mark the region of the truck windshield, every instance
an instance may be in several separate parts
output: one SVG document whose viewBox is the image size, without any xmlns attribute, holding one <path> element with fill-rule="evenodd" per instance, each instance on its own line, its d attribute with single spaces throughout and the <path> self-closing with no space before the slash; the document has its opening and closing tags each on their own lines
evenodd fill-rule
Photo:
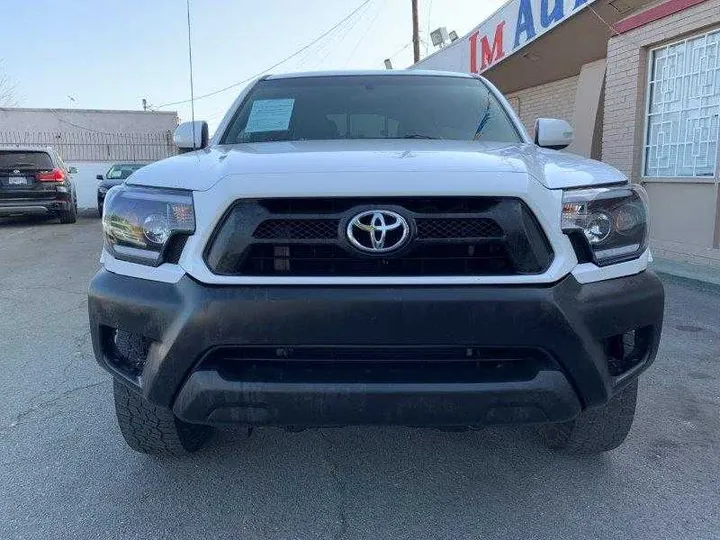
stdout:
<svg viewBox="0 0 720 540">
<path fill-rule="evenodd" d="M 434 139 L 518 142 L 522 139 L 502 106 L 481 80 L 473 78 L 424 75 L 389 75 L 373 76 L 350 75 L 261 80 L 251 91 L 232 119 L 221 140 L 221 144 L 256 142 L 346 139 Z"/>
</svg>

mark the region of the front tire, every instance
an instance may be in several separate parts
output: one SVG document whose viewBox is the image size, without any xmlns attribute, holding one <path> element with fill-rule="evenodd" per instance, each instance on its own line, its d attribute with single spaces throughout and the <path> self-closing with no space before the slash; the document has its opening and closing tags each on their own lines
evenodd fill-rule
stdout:
<svg viewBox="0 0 720 540">
<path fill-rule="evenodd" d="M 186 423 L 174 416 L 171 410 L 152 404 L 137 393 L 118 381 L 114 379 L 114 401 L 118 423 L 123 437 L 128 445 L 135 451 L 148 454 L 181 455 L 195 451 L 201 448 L 211 435 L 211 427 Z"/>
<path fill-rule="evenodd" d="M 615 449 L 623 443 L 629 432 L 635 415 L 638 386 L 639 381 L 635 380 L 614 396 L 605 405 L 585 410 L 574 420 L 567 422 L 541 425 L 539 429 L 542 439 L 549 448 L 576 454 L 597 454 Z"/>
</svg>

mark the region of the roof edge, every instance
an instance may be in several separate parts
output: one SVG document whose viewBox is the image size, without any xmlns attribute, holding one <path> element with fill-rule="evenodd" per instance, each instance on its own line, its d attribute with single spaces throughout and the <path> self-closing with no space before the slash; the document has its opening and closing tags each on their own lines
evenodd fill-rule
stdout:
<svg viewBox="0 0 720 540">
<path fill-rule="evenodd" d="M 383 70 L 335 70 L 323 71 L 293 72 L 278 74 L 272 74 L 267 77 L 267 80 L 273 80 L 297 78 L 329 77 L 336 76 L 390 76 L 394 75 L 407 76 L 438 76 L 455 77 L 472 78 L 471 74 L 460 72 L 433 70 L 409 69 L 387 69 Z"/>
<path fill-rule="evenodd" d="M 177 111 L 155 111 L 133 110 L 98 109 L 59 108 L 34 108 L 12 107 L 0 107 L 0 112 L 41 112 L 64 113 L 74 113 L 78 112 L 108 114 L 139 114 L 178 115 Z"/>
<path fill-rule="evenodd" d="M 613 25 L 616 34 L 622 34 L 651 23 L 707 1 L 705 0 L 668 0 L 664 2 L 632 15 L 618 22 Z"/>
</svg>

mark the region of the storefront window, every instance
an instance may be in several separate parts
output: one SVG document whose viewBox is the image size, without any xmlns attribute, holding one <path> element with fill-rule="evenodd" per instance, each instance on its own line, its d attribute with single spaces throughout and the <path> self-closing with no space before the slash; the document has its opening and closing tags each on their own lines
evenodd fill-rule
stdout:
<svg viewBox="0 0 720 540">
<path fill-rule="evenodd" d="M 644 152 L 644 177 L 714 177 L 717 171 L 718 136 L 720 131 L 720 29 L 652 50 L 650 59 L 646 133 Z"/>
</svg>

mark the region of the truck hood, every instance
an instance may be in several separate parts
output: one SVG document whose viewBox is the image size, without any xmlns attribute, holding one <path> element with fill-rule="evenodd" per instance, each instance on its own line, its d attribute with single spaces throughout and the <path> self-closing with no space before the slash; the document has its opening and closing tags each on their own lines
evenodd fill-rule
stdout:
<svg viewBox="0 0 720 540">
<path fill-rule="evenodd" d="M 333 141 L 305 141 L 228 145 L 220 145 L 199 151 L 184 154 L 154 163 L 135 172 L 127 183 L 139 185 L 207 191 L 222 179 L 231 176 L 254 175 L 291 176 L 295 174 L 321 174 L 411 172 L 438 173 L 475 173 L 480 184 L 485 176 L 497 173 L 518 173 L 533 178 L 548 188 L 554 189 L 626 182 L 626 178 L 620 171 L 603 163 L 564 152 L 542 149 L 529 143 L 490 143 L 467 141 L 423 140 L 337 140 Z"/>
</svg>

